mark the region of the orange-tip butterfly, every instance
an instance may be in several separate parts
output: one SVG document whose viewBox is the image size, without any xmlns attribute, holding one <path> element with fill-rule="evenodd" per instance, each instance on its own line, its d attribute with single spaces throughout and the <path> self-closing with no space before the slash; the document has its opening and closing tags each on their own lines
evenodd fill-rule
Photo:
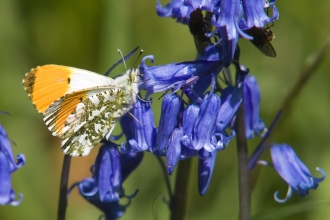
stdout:
<svg viewBox="0 0 330 220">
<path fill-rule="evenodd" d="M 88 155 L 91 149 L 104 137 L 108 139 L 118 119 L 130 110 L 135 102 L 138 91 L 139 72 L 138 69 L 129 69 L 123 74 L 113 79 L 99 74 L 77 68 L 55 65 L 44 65 L 33 69 L 24 76 L 23 83 L 24 87 L 36 108 L 42 115 L 46 125 L 53 135 L 62 138 L 61 147 L 64 153 L 73 156 L 83 156 Z"/>
</svg>

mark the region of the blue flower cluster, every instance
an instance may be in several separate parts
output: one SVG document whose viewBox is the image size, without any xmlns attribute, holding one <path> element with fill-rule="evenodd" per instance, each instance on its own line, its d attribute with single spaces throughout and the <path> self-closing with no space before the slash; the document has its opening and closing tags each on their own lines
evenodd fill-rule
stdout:
<svg viewBox="0 0 330 220">
<path fill-rule="evenodd" d="M 17 162 L 15 161 L 13 153 L 11 148 L 10 141 L 4 128 L 0 124 L 0 187 L 0 205 L 7 205 L 9 204 L 15 206 L 19 205 L 21 203 L 23 196 L 22 194 L 19 194 L 19 200 L 15 200 L 16 194 L 11 185 L 11 177 L 12 173 L 25 164 L 25 156 L 22 154 L 17 155 Z"/>
<path fill-rule="evenodd" d="M 279 18 L 279 13 L 275 5 L 275 0 L 268 1 L 262 0 L 230 0 L 226 1 L 214 0 L 210 0 L 206 1 L 202 0 L 173 0 L 169 3 L 164 8 L 158 0 L 156 10 L 160 17 L 172 17 L 184 24 L 189 24 L 191 13 L 196 10 L 204 10 L 213 16 L 207 17 L 211 20 L 205 22 L 214 25 L 215 30 L 205 35 L 209 37 L 216 36 L 219 38 L 217 43 L 221 43 L 222 47 L 222 56 L 225 67 L 228 67 L 232 62 L 239 36 L 251 40 L 254 38 L 247 33 L 247 31 L 252 28 L 261 28 Z M 267 14 L 269 8 L 272 12 L 272 16 L 270 18 Z M 265 8 L 268 10 L 265 12 Z"/>
<path fill-rule="evenodd" d="M 200 195 L 204 195 L 209 187 L 216 160 L 217 153 L 225 149 L 236 134 L 234 125 L 238 108 L 243 104 L 245 111 L 245 135 L 247 139 L 258 137 L 263 138 L 261 144 L 268 137 L 273 125 L 268 130 L 259 115 L 260 97 L 260 90 L 256 79 L 239 61 L 240 51 L 237 45 L 238 38 L 242 37 L 250 40 L 254 37 L 248 35 L 247 31 L 252 28 L 260 28 L 277 19 L 279 15 L 273 1 L 257 0 L 230 0 L 226 1 L 212 0 L 205 1 L 197 0 L 174 0 L 164 7 L 158 1 L 156 8 L 158 15 L 162 17 L 173 17 L 179 22 L 189 25 L 193 35 L 204 35 L 196 37 L 195 42 L 214 37 L 218 39 L 215 43 L 208 41 L 202 48 L 202 52 L 197 48 L 198 54 L 195 60 L 175 63 L 159 66 L 150 66 L 145 63 L 149 60 L 153 63 L 155 58 L 150 55 L 143 58 L 139 70 L 142 78 L 139 86 L 139 90 L 146 90 L 145 100 L 138 98 L 129 115 L 124 116 L 119 120 L 126 139 L 120 146 L 107 142 L 101 147 L 92 172 L 92 178 L 88 178 L 76 184 L 81 194 L 90 202 L 102 210 L 105 214 L 107 219 L 116 219 L 122 215 L 126 207 L 118 203 L 121 197 L 132 198 L 134 196 L 125 196 L 122 187 L 122 182 L 141 162 L 144 151 L 166 158 L 166 170 L 168 174 L 172 174 L 179 160 L 194 157 L 199 157 L 198 172 L 198 188 Z M 275 193 L 275 201 L 283 202 L 290 198 L 292 190 L 296 190 L 301 196 L 306 195 L 311 188 L 315 189 L 325 176 L 324 171 L 322 179 L 312 177 L 305 165 L 300 161 L 290 146 L 286 145 L 271 145 L 271 147 L 260 144 L 250 159 L 248 168 L 252 169 L 257 164 L 269 164 L 258 160 L 263 151 L 270 148 L 274 168 L 289 185 L 289 192 L 287 197 L 281 201 Z M 163 96 L 159 124 L 157 128 L 154 119 L 151 94 L 162 91 Z M 199 21 L 202 10 L 208 11 L 210 21 L 202 21 L 202 29 L 199 29 Z M 236 70 L 234 81 L 228 68 L 232 63 Z M 204 22 L 208 25 L 213 25 L 215 30 L 209 33 L 204 28 Z M 264 10 L 271 8 L 272 15 L 270 18 Z"/>
</svg>

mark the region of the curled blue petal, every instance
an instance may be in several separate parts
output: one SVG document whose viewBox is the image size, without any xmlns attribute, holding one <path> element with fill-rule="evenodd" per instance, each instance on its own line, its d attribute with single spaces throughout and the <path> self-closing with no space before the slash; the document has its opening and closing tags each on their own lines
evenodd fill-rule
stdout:
<svg viewBox="0 0 330 220">
<path fill-rule="evenodd" d="M 317 189 L 318 185 L 325 177 L 324 171 L 318 168 L 317 170 L 322 173 L 322 178 L 316 178 L 311 175 L 308 169 L 305 165 L 297 156 L 293 149 L 289 145 L 283 144 L 278 145 L 273 145 L 271 148 L 271 152 L 272 162 L 275 169 L 278 173 L 283 179 L 283 180 L 287 182 L 290 187 L 297 192 L 300 196 L 304 196 L 308 194 L 310 189 Z"/>
<path fill-rule="evenodd" d="M 288 190 L 286 195 L 284 199 L 282 199 L 278 198 L 279 191 L 276 191 L 274 194 L 274 200 L 278 202 L 279 203 L 284 203 L 290 199 L 292 195 L 293 192 L 292 187 L 288 186 Z"/>
<path fill-rule="evenodd" d="M 98 193 L 98 188 L 95 183 L 95 180 L 92 178 L 86 178 L 81 181 L 81 182 L 75 184 L 74 183 L 72 187 L 70 187 L 70 192 L 75 185 L 76 187 L 77 185 L 80 193 L 80 194 L 84 196 L 85 197 L 91 197 Z"/>
<path fill-rule="evenodd" d="M 21 166 L 25 165 L 26 159 L 25 160 L 25 155 L 21 154 L 18 154 L 16 158 L 17 162 L 17 164 L 16 162 L 17 168 L 23 167 Z"/>
<path fill-rule="evenodd" d="M 181 152 L 181 140 L 184 134 L 184 132 L 182 128 L 175 128 L 169 140 L 169 143 L 166 152 L 166 165 L 167 173 L 171 175 L 176 165 L 179 160 Z"/>
<path fill-rule="evenodd" d="M 208 152 L 202 149 L 199 154 L 205 154 L 202 156 L 204 157 L 199 159 L 198 168 L 198 186 L 199 194 L 202 196 L 204 196 L 206 192 L 209 187 L 211 178 L 212 176 L 215 163 L 216 159 L 216 151 L 210 152 Z"/>
<path fill-rule="evenodd" d="M 254 133 L 260 134 L 266 130 L 265 125 L 259 115 L 260 97 L 260 91 L 259 86 L 256 79 L 253 75 L 247 75 L 245 78 L 243 85 L 244 97 L 245 122 L 245 127 L 246 137 L 250 139 L 254 137 Z"/>
<path fill-rule="evenodd" d="M 157 155 L 162 155 L 164 150 L 165 150 L 169 142 L 169 139 L 173 131 L 177 126 L 178 124 L 178 120 L 177 120 L 180 107 L 180 100 L 178 96 L 174 94 L 170 94 L 172 95 L 165 95 L 165 96 L 162 103 L 160 120 L 159 125 L 156 142 L 154 149 L 153 148 L 153 153 Z"/>
</svg>

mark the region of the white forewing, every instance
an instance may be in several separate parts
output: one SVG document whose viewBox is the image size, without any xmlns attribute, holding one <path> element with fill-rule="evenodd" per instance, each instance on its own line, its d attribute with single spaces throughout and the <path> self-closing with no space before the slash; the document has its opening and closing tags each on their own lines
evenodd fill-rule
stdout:
<svg viewBox="0 0 330 220">
<path fill-rule="evenodd" d="M 106 85 L 116 86 L 113 79 L 106 76 L 102 75 L 89 71 L 77 68 L 71 67 L 70 68 L 71 72 L 70 77 L 70 87 L 68 93 L 76 92 L 76 91 L 89 89 L 99 87 L 108 86 Z"/>
</svg>

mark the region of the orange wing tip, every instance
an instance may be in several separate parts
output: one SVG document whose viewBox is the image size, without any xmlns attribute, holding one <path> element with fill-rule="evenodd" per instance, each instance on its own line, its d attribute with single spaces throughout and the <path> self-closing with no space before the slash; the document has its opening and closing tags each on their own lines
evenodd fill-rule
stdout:
<svg viewBox="0 0 330 220">
<path fill-rule="evenodd" d="M 39 66 L 33 69 L 24 76 L 23 83 L 24 87 L 36 108 L 40 113 L 44 113 L 53 102 L 67 93 L 70 87 L 70 76 L 73 70 L 69 67 L 56 65 L 46 65 L 42 66 Z"/>
</svg>

